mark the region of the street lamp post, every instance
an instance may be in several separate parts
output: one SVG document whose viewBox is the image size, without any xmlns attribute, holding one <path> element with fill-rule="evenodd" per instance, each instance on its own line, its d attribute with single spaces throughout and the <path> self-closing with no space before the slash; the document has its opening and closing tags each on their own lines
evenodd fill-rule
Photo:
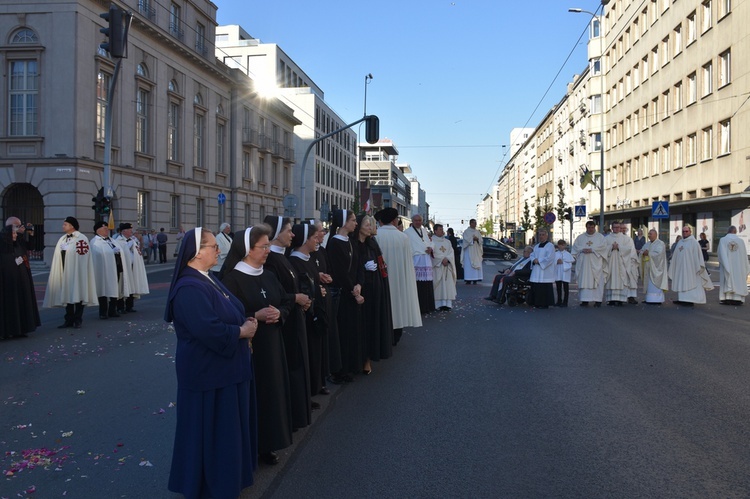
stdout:
<svg viewBox="0 0 750 499">
<path fill-rule="evenodd" d="M 364 97 L 364 109 L 363 116 L 367 115 L 366 109 L 367 103 L 367 86 L 373 78 L 373 74 L 369 73 L 365 76 Z"/>
<path fill-rule="evenodd" d="M 571 8 L 567 11 L 574 13 L 585 13 L 590 15 L 597 21 L 599 30 L 598 34 L 600 47 L 599 54 L 600 102 L 600 175 L 599 181 L 600 199 L 600 204 L 599 227 L 601 232 L 604 233 L 604 163 L 604 137 L 605 133 L 604 104 L 604 79 L 603 56 L 603 42 L 604 38 L 601 17 L 592 12 L 578 8 Z M 607 4 L 609 0 L 602 0 L 601 5 L 603 6 Z"/>
</svg>

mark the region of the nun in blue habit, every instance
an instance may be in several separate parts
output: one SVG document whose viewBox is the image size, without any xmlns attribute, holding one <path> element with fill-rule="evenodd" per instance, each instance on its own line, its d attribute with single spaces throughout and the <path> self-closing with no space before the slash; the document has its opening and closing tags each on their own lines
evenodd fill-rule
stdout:
<svg viewBox="0 0 750 499">
<path fill-rule="evenodd" d="M 258 326 L 255 318 L 246 318 L 242 304 L 219 282 L 210 275 L 209 269 L 217 263 L 219 251 L 213 233 L 197 228 L 186 233 L 176 262 L 165 313 L 165 320 L 174 324 L 177 340 L 175 360 L 178 385 L 174 449 L 168 486 L 169 490 L 183 494 L 187 498 L 237 498 L 242 490 L 253 484 L 253 472 L 257 467 L 257 421 L 254 378 L 250 342 Z"/>
</svg>

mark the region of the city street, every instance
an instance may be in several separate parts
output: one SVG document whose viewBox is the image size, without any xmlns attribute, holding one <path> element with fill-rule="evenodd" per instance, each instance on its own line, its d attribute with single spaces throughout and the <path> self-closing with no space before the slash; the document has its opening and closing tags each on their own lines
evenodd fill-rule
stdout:
<svg viewBox="0 0 750 499">
<path fill-rule="evenodd" d="M 747 497 L 750 493 L 750 391 L 746 380 L 750 365 L 750 326 L 747 307 L 719 306 L 717 289 L 708 294 L 708 304 L 685 310 L 674 305 L 579 308 L 574 288 L 570 308 L 543 310 L 502 306 L 483 300 L 500 262 L 486 262 L 484 283 L 476 287 L 458 283 L 459 298 L 452 311 L 429 314 L 423 328 L 407 329 L 392 358 L 373 364 L 373 373 L 317 398 L 323 406 L 310 427 L 295 434 L 295 446 L 280 453 L 283 461 L 275 467 L 261 465 L 254 484 L 241 497 L 329 497 Z M 86 310 L 83 330 L 57 330 L 62 310 L 43 310 L 43 327 L 28 338 L 1 342 L 2 360 L 0 367 L 0 468 L 5 476 L 0 483 L 0 497 L 176 497 L 166 490 L 174 430 L 174 338 L 161 318 L 172 265 L 148 267 L 152 293 L 136 304 L 138 313 L 104 321 L 96 320 L 96 310 Z M 43 287 L 43 274 L 34 279 Z M 36 459 L 36 467 L 23 469 Z"/>
</svg>

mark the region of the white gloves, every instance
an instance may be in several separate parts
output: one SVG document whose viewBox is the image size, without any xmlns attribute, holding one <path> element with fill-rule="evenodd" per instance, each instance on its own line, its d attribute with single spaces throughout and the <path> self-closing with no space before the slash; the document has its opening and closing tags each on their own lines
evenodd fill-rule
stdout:
<svg viewBox="0 0 750 499">
<path fill-rule="evenodd" d="M 21 265 L 23 262 L 23 257 L 20 256 L 15 259 L 16 266 L 17 265 Z"/>
<path fill-rule="evenodd" d="M 376 271 L 377 269 L 377 264 L 373 261 L 375 260 L 370 260 L 365 263 L 365 269 L 369 271 Z"/>
</svg>

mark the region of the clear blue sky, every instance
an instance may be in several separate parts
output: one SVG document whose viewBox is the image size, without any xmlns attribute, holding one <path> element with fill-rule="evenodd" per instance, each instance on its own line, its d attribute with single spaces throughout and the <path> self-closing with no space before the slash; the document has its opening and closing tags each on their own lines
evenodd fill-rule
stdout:
<svg viewBox="0 0 750 499">
<path fill-rule="evenodd" d="M 409 163 L 427 193 L 427 200 L 436 219 L 462 231 L 461 219 L 468 224 L 484 194 L 490 190 L 506 160 L 501 145 L 509 143 L 510 130 L 515 127 L 535 127 L 548 111 L 563 97 L 567 83 L 587 65 L 586 45 L 590 15 L 569 13 L 571 6 L 596 12 L 598 0 L 389 0 L 373 1 L 317 0 L 214 0 L 218 8 L 218 24 L 238 24 L 262 42 L 278 44 L 325 93 L 325 101 L 347 122 L 357 121 L 363 114 L 365 74 L 371 73 L 374 77 L 367 89 L 367 111 L 380 117 L 380 136 L 393 140 L 400 153 L 398 161 Z"/>
</svg>

